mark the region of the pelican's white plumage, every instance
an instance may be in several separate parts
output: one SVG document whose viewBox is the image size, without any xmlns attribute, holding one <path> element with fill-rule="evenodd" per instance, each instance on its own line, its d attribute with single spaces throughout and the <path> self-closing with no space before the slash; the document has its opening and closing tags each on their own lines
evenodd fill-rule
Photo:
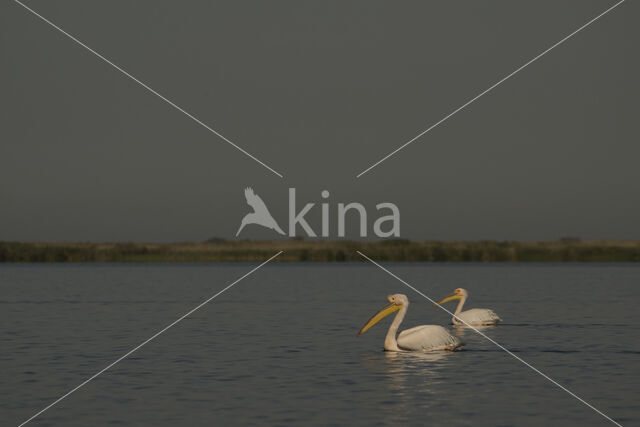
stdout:
<svg viewBox="0 0 640 427">
<path fill-rule="evenodd" d="M 451 335 L 445 328 L 435 325 L 425 325 L 419 326 L 402 331 L 398 335 L 398 329 L 406 314 L 409 303 L 408 298 L 402 294 L 388 295 L 389 304 L 369 319 L 357 335 L 360 335 L 377 323 L 383 318 L 394 312 L 398 312 L 391 325 L 385 338 L 384 347 L 385 351 L 432 351 L 447 350 L 452 351 L 457 350 L 464 345 L 459 339 Z"/>
<path fill-rule="evenodd" d="M 472 326 L 495 325 L 502 320 L 495 312 L 489 309 L 473 309 L 462 311 L 465 302 L 468 297 L 468 292 L 462 288 L 457 288 L 454 292 L 437 303 L 440 304 L 457 299 L 459 302 L 451 322 L 455 325 L 468 325 Z"/>
<path fill-rule="evenodd" d="M 491 325 L 499 323 L 501 319 L 495 312 L 489 309 L 472 309 L 461 312 L 455 316 L 458 318 L 453 318 L 453 323 L 458 325 L 465 324 L 461 321 L 463 321 L 470 325 Z"/>
<path fill-rule="evenodd" d="M 422 325 L 405 330 L 400 333 L 397 338 L 397 343 L 399 348 L 413 351 L 452 350 L 462 345 L 459 339 L 453 336 L 443 327 L 436 325 Z"/>
</svg>

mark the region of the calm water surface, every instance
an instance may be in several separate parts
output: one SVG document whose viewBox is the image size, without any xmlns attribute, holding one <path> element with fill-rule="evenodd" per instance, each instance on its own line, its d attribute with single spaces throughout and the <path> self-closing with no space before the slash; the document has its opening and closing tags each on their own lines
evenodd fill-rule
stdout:
<svg viewBox="0 0 640 427">
<path fill-rule="evenodd" d="M 390 321 L 386 319 L 358 339 L 355 334 L 367 319 L 384 304 L 387 293 L 406 293 L 412 302 L 403 326 L 450 323 L 449 316 L 380 270 L 368 264 L 274 264 L 261 269 L 33 421 L 31 425 L 82 426 L 115 424 L 167 426 L 184 425 L 461 425 L 575 425 L 613 425 L 470 330 L 456 331 L 467 344 L 464 351 L 451 354 L 395 354 L 382 351 L 383 339 Z M 252 268 L 256 264 L 136 265 L 0 265 L 0 407 L 2 425 L 17 425 Z M 429 296 L 439 298 L 462 286 L 470 291 L 468 307 L 493 308 L 506 322 L 484 332 L 624 425 L 640 425 L 640 265 L 539 265 L 389 264 L 389 268 Z"/>
</svg>

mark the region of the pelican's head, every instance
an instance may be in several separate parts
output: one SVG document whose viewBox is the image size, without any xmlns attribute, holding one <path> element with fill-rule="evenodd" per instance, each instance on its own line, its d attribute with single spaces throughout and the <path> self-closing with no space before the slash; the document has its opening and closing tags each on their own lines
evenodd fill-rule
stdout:
<svg viewBox="0 0 640 427">
<path fill-rule="evenodd" d="M 409 303 L 407 296 L 403 294 L 394 294 L 387 297 L 389 304 L 384 307 L 369 319 L 358 333 L 358 336 L 365 332 L 385 317 L 393 313 L 398 311 L 402 308 L 408 307 Z"/>
<path fill-rule="evenodd" d="M 436 303 L 438 304 L 442 304 L 450 301 L 464 299 L 462 298 L 467 298 L 468 294 L 468 293 L 465 289 L 461 288 L 456 288 L 454 292 L 448 295 L 444 298 Z"/>
</svg>

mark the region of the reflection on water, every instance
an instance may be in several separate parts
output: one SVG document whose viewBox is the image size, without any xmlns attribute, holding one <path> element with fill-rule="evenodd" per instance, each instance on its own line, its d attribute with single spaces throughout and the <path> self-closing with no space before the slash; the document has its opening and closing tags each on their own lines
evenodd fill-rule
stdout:
<svg viewBox="0 0 640 427">
<path fill-rule="evenodd" d="M 385 354 L 387 361 L 399 360 L 405 363 L 413 362 L 422 366 L 430 366 L 426 362 L 433 362 L 440 361 L 453 352 L 445 351 L 421 352 L 396 352 L 386 351 Z"/>
<path fill-rule="evenodd" d="M 385 416 L 385 424 L 394 424 L 400 422 L 396 414 L 407 414 L 419 409 L 426 414 L 431 405 L 438 401 L 438 397 L 442 392 L 442 384 L 447 376 L 446 371 L 452 367 L 451 359 L 457 356 L 452 352 L 404 352 L 382 351 L 375 355 L 368 355 L 363 357 L 363 366 L 373 374 L 378 374 L 381 378 L 382 387 L 387 395 L 392 396 L 394 410 Z"/>
<path fill-rule="evenodd" d="M 486 331 L 492 329 L 499 327 L 499 325 L 480 325 L 471 327 L 464 325 L 451 325 L 451 333 L 461 339 L 462 339 L 469 334 L 473 334 L 478 335 L 476 331 L 479 331 L 488 336 L 490 336 Z"/>
<path fill-rule="evenodd" d="M 416 352 L 385 352 L 384 360 L 386 367 L 385 373 L 388 379 L 389 389 L 397 391 L 402 396 L 417 392 L 427 394 L 432 394 L 437 392 L 437 386 L 440 382 L 439 377 L 444 367 L 444 363 L 437 363 L 449 355 L 451 352 L 432 352 L 428 353 Z M 420 378 L 417 390 L 414 384 L 416 381 L 410 381 L 411 377 Z"/>
</svg>

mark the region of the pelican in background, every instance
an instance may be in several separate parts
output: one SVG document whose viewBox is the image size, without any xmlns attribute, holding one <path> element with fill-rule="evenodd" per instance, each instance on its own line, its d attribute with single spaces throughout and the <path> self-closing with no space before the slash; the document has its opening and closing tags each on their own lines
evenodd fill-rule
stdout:
<svg viewBox="0 0 640 427">
<path fill-rule="evenodd" d="M 239 229 L 236 234 L 236 237 L 247 224 L 257 224 L 276 231 L 281 235 L 285 234 L 271 215 L 262 199 L 256 194 L 254 192 L 252 188 L 249 187 L 245 189 L 245 197 L 249 206 L 253 208 L 254 212 L 248 214 L 243 218 Z"/>
<path fill-rule="evenodd" d="M 425 325 L 419 326 L 403 331 L 398 334 L 398 329 L 406 314 L 409 304 L 407 296 L 402 294 L 394 294 L 387 297 L 389 304 L 382 309 L 367 321 L 363 328 L 358 332 L 358 336 L 365 332 L 385 317 L 395 312 L 398 312 L 389 329 L 384 342 L 384 351 L 436 351 L 443 350 L 454 351 L 460 349 L 464 344 L 457 338 L 448 333 L 446 329 L 440 326 L 434 325 Z"/>
<path fill-rule="evenodd" d="M 489 309 L 471 309 L 463 312 L 462 309 L 468 297 L 468 292 L 462 288 L 456 288 L 454 292 L 437 302 L 438 305 L 455 300 L 460 300 L 457 307 L 451 322 L 455 325 L 469 325 L 474 326 L 495 325 L 502 320 L 495 312 Z"/>
</svg>

